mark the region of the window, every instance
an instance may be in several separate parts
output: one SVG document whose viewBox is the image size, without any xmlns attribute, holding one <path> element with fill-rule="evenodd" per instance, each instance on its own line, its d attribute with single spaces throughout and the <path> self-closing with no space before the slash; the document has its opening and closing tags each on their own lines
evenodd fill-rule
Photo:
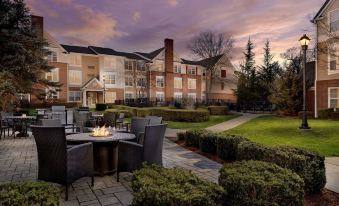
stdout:
<svg viewBox="0 0 339 206">
<path fill-rule="evenodd" d="M 134 66 L 135 62 L 131 60 L 126 60 L 125 63 L 125 70 L 133 70 L 134 68 Z"/>
<path fill-rule="evenodd" d="M 81 56 L 79 55 L 71 55 L 70 58 L 69 64 L 75 66 L 81 66 Z"/>
<path fill-rule="evenodd" d="M 181 73 L 181 65 L 179 64 L 175 64 L 174 67 L 174 73 Z"/>
<path fill-rule="evenodd" d="M 59 68 L 53 68 L 55 69 L 51 69 L 51 71 L 46 73 L 46 79 L 50 81 L 51 82 L 58 82 L 59 80 Z"/>
<path fill-rule="evenodd" d="M 104 74 L 105 80 L 105 84 L 115 84 L 115 74 L 110 73 L 106 73 Z"/>
<path fill-rule="evenodd" d="M 125 77 L 125 86 L 129 86 L 132 87 L 133 85 L 133 78 L 131 77 Z"/>
<path fill-rule="evenodd" d="M 335 10 L 331 12 L 330 13 L 330 32 L 335 32 L 339 30 L 339 10 Z"/>
<path fill-rule="evenodd" d="M 161 102 L 165 101 L 165 97 L 164 92 L 156 92 L 156 101 L 161 101 Z"/>
<path fill-rule="evenodd" d="M 115 59 L 112 57 L 104 57 L 104 67 L 107 68 L 113 68 L 114 67 Z"/>
<path fill-rule="evenodd" d="M 59 92 L 57 88 L 52 88 L 54 87 L 47 89 L 46 94 L 47 94 L 46 97 L 48 99 L 58 99 L 59 97 Z"/>
<path fill-rule="evenodd" d="M 81 100 L 82 92 L 80 91 L 69 91 L 69 97 L 68 101 L 71 102 L 80 102 Z"/>
<path fill-rule="evenodd" d="M 224 82 L 221 82 L 221 90 L 224 90 Z"/>
<path fill-rule="evenodd" d="M 188 99 L 194 101 L 195 103 L 196 99 L 196 93 L 188 93 Z"/>
<path fill-rule="evenodd" d="M 174 88 L 177 89 L 182 89 L 182 78 L 175 77 L 174 80 Z"/>
<path fill-rule="evenodd" d="M 146 79 L 144 78 L 137 78 L 137 86 L 144 87 L 146 86 Z"/>
<path fill-rule="evenodd" d="M 339 88 L 329 88 L 329 99 L 328 103 L 329 101 L 328 106 L 330 108 L 339 108 Z"/>
<path fill-rule="evenodd" d="M 227 70 L 223 69 L 221 71 L 221 76 L 222 78 L 226 78 L 226 71 Z"/>
<path fill-rule="evenodd" d="M 88 69 L 94 70 L 95 68 L 95 66 L 88 66 Z"/>
<path fill-rule="evenodd" d="M 50 51 L 49 55 L 48 53 L 48 61 L 57 62 L 57 52 L 53 51 Z"/>
<path fill-rule="evenodd" d="M 82 71 L 78 70 L 69 70 L 69 75 L 68 80 L 69 78 L 69 84 L 76 85 L 81 85 L 82 83 Z"/>
<path fill-rule="evenodd" d="M 336 50 L 335 48 L 331 48 L 330 50 L 329 48 L 329 69 L 332 70 L 336 70 L 337 64 L 336 59 L 337 61 L 337 57 Z"/>
<path fill-rule="evenodd" d="M 181 100 L 182 98 L 182 93 L 180 92 L 175 92 L 174 95 L 174 99 L 177 100 Z"/>
<path fill-rule="evenodd" d="M 156 76 L 156 87 L 163 88 L 165 83 L 164 82 L 164 77 L 162 76 Z"/>
<path fill-rule="evenodd" d="M 188 89 L 196 89 L 196 79 L 188 79 Z"/>
<path fill-rule="evenodd" d="M 187 73 L 190 75 L 196 75 L 196 67 L 194 66 L 188 66 Z"/>
<path fill-rule="evenodd" d="M 129 93 L 125 93 L 125 99 L 133 99 L 133 93 L 127 92 Z"/>
<path fill-rule="evenodd" d="M 145 62 L 139 61 L 137 63 L 137 70 L 141 71 L 145 71 L 147 66 Z"/>
<path fill-rule="evenodd" d="M 116 97 L 116 92 L 107 92 L 106 90 L 105 95 L 105 102 L 108 103 L 115 103 Z"/>
</svg>

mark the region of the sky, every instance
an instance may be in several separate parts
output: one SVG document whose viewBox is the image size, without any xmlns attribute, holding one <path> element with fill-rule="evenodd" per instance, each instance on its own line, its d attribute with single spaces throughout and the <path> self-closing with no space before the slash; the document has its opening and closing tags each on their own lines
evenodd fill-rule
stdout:
<svg viewBox="0 0 339 206">
<path fill-rule="evenodd" d="M 255 47 L 256 60 L 259 65 L 262 60 L 264 43 L 268 38 L 271 43 L 272 51 L 276 59 L 281 61 L 280 54 L 290 47 L 299 46 L 298 39 L 305 33 L 314 38 L 314 26 L 310 21 L 326 0 L 26 0 L 32 14 L 44 17 L 44 27 L 59 43 L 85 46 L 92 45 L 106 47 L 119 51 L 133 52 L 137 51 L 150 52 L 163 46 L 163 39 L 168 38 L 174 39 L 175 53 L 184 58 L 196 59 L 187 48 L 187 43 L 196 35 L 205 31 L 211 31 L 215 33 L 222 33 L 233 38 L 235 42 L 231 56 L 233 64 L 239 64 L 249 36 Z"/>
</svg>

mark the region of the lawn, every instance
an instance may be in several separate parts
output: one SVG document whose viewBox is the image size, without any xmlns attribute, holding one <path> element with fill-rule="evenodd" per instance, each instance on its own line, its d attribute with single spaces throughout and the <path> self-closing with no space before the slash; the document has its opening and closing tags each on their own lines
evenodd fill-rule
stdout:
<svg viewBox="0 0 339 206">
<path fill-rule="evenodd" d="M 304 131 L 297 130 L 301 123 L 301 119 L 293 118 L 270 116 L 261 116 L 235 128 L 226 132 L 226 133 L 243 135 L 256 142 L 268 145 L 290 145 L 314 150 L 326 156 L 339 156 L 339 121 L 325 120 L 309 120 L 309 124 L 312 129 L 311 131 Z"/>
<path fill-rule="evenodd" d="M 203 122 L 184 122 L 168 121 L 164 122 L 167 123 L 169 128 L 178 129 L 201 129 L 218 124 L 222 122 L 227 121 L 236 117 L 240 116 L 240 114 L 230 114 L 226 115 L 211 115 L 209 119 L 209 121 Z"/>
</svg>

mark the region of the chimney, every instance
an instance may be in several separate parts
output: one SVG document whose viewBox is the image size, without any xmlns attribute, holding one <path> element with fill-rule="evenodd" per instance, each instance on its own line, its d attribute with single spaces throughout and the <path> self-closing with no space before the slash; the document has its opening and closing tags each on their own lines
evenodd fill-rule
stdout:
<svg viewBox="0 0 339 206">
<path fill-rule="evenodd" d="M 32 28 L 37 34 L 37 36 L 43 38 L 43 17 L 39 16 L 37 16 L 31 15 L 31 22 Z"/>
<path fill-rule="evenodd" d="M 173 63 L 174 59 L 173 45 L 173 39 L 169 39 L 167 37 L 164 41 L 165 53 L 165 71 L 171 73 L 173 73 Z"/>
</svg>

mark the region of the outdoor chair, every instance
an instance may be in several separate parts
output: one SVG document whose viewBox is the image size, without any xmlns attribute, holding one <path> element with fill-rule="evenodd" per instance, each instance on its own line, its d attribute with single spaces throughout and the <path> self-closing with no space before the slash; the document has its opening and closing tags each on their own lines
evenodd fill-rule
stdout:
<svg viewBox="0 0 339 206">
<path fill-rule="evenodd" d="M 78 128 L 80 133 L 88 132 L 89 131 L 88 128 L 91 127 L 92 127 L 92 123 L 90 121 L 90 112 L 75 112 L 74 114 L 75 124 L 77 128 Z"/>
<path fill-rule="evenodd" d="M 6 129 L 7 131 L 7 136 L 9 136 L 9 132 L 10 128 L 9 125 L 6 124 L 5 120 L 2 119 L 1 114 L 0 117 L 0 140 L 2 136 L 3 133 L 5 139 L 6 135 Z"/>
<path fill-rule="evenodd" d="M 93 154 L 93 147 L 92 143 L 86 143 L 77 145 L 67 149 L 67 144 L 64 127 L 53 127 L 35 126 L 31 126 L 33 135 L 36 143 L 38 156 L 38 180 L 56 183 L 66 186 L 65 198 L 67 202 L 68 198 L 68 189 L 71 184 L 82 177 L 91 177 L 92 187 L 94 184 L 94 177 Z"/>
<path fill-rule="evenodd" d="M 117 120 L 116 121 L 116 125 L 120 127 L 118 128 L 123 128 L 124 124 L 124 123 L 125 114 L 123 113 L 119 113 L 119 116 Z"/>
<path fill-rule="evenodd" d="M 40 120 L 42 125 L 42 126 L 55 127 L 62 127 L 62 124 L 60 119 L 42 119 Z"/>
<path fill-rule="evenodd" d="M 108 126 L 115 127 L 116 124 L 117 114 L 113 112 L 106 112 L 105 114 L 104 112 L 103 120 L 105 125 Z"/>
<path fill-rule="evenodd" d="M 146 118 L 150 120 L 149 125 L 155 125 L 162 124 L 162 117 L 154 116 L 146 116 Z"/>
<path fill-rule="evenodd" d="M 160 125 L 150 125 L 145 127 L 145 131 L 143 144 L 136 143 L 127 141 L 119 141 L 118 148 L 118 156 L 117 177 L 117 181 L 119 181 L 119 172 L 131 172 L 142 167 L 143 162 L 149 165 L 156 164 L 162 166 L 162 157 L 163 141 L 165 134 L 167 124 L 162 124 Z"/>
<path fill-rule="evenodd" d="M 127 128 L 126 132 L 132 133 L 137 137 L 133 140 L 130 140 L 138 143 L 142 143 L 144 131 L 146 126 L 149 125 L 150 119 L 145 118 L 133 117 L 131 120 L 130 127 L 130 131 L 128 131 L 129 125 L 130 124 L 127 124 Z"/>
</svg>

